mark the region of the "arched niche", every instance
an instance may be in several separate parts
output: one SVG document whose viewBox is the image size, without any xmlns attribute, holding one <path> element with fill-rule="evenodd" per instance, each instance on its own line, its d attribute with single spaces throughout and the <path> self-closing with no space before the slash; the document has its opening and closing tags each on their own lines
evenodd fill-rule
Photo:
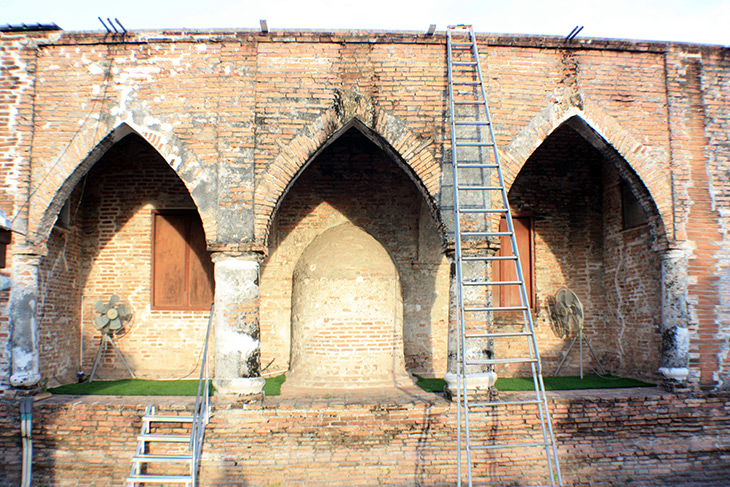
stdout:
<svg viewBox="0 0 730 487">
<path fill-rule="evenodd" d="M 94 304 L 99 300 L 106 302 L 115 293 L 135 309 L 134 319 L 125 335 L 117 340 L 117 345 L 139 377 L 156 378 L 172 378 L 187 374 L 197 366 L 189 351 L 202 347 L 213 285 L 212 264 L 205 246 L 205 235 L 198 210 L 185 184 L 155 148 L 138 134 L 131 132 L 106 148 L 74 186 L 67 188 L 66 198 L 47 239 L 48 253 L 41 260 L 39 268 L 39 293 L 42 297 L 38 309 L 40 361 L 41 374 L 64 381 L 74 380 L 78 371 L 90 373 L 99 342 L 99 334 L 91 321 L 95 318 Z M 103 360 L 98 376 L 104 379 L 127 378 L 129 373 L 111 351 Z M 207 266 L 201 280 L 185 281 L 186 296 L 197 296 L 181 304 L 165 299 L 179 295 L 181 281 L 175 277 L 196 272 L 193 265 Z M 170 266 L 160 265 L 159 257 L 168 258 Z M 203 295 L 198 293 L 201 283 L 209 288 Z M 159 279 L 155 279 L 153 268 L 157 265 Z M 185 269 L 178 265 L 185 259 Z M 186 248 L 178 246 L 184 241 Z"/>
<path fill-rule="evenodd" d="M 292 386 L 314 388 L 341 388 L 382 387 L 408 383 L 403 354 L 403 302 L 398 272 L 387 251 L 377 240 L 363 230 L 350 223 L 345 223 L 325 231 L 309 244 L 297 262 L 293 275 L 292 298 L 292 330 L 291 363 L 288 384 Z"/>
</svg>

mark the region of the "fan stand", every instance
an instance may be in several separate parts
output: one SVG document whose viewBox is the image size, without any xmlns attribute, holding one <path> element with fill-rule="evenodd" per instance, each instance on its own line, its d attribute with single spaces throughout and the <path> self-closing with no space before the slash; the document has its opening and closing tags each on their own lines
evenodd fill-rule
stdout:
<svg viewBox="0 0 730 487">
<path fill-rule="evenodd" d="M 113 348 L 117 355 L 120 359 L 131 375 L 132 377 L 136 379 L 136 376 L 132 370 L 127 363 L 122 354 L 116 345 L 112 337 L 108 333 L 103 333 L 100 344 L 94 363 L 91 374 L 89 379 L 89 383 L 93 382 L 93 380 L 101 359 L 103 351 L 106 351 L 109 345 Z"/>
<path fill-rule="evenodd" d="M 557 376 L 562 366 L 568 357 L 577 340 L 579 341 L 580 367 L 580 378 L 583 379 L 583 340 L 587 344 L 591 354 L 595 360 L 600 370 L 601 374 L 606 374 L 592 347 L 588 339 L 583 334 L 583 327 L 580 325 L 579 331 L 573 339 L 567 351 L 560 362 L 553 376 Z"/>
</svg>

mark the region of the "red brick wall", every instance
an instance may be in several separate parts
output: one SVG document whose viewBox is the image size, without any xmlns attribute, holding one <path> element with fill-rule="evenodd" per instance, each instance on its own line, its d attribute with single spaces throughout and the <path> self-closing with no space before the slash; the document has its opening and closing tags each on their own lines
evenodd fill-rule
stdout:
<svg viewBox="0 0 730 487">
<path fill-rule="evenodd" d="M 79 367 L 79 331 L 83 325 L 83 362 L 79 369 L 90 373 L 99 342 L 99 335 L 91 320 L 98 314 L 92 308 L 98 299 L 107 302 L 111 294 L 115 293 L 131 304 L 136 312 L 130 331 L 116 341 L 127 361 L 140 377 L 182 377 L 194 369 L 207 324 L 207 312 L 151 310 L 151 210 L 157 209 L 195 208 L 184 185 L 152 147 L 137 135 L 130 135 L 107 152 L 77 187 L 71 198 L 72 226 L 67 229 L 55 229 L 49 242 L 49 253 L 41 263 L 42 289 L 39 311 L 39 332 L 42 376 L 70 381 Z M 98 375 L 106 379 L 127 377 L 128 373 L 111 349 L 105 356 Z M 83 295 L 83 317 L 81 324 L 81 300 Z"/>
<path fill-rule="evenodd" d="M 422 210 L 426 205 L 417 188 L 400 167 L 356 129 L 352 129 L 316 158 L 294 184 L 280 206 L 271 234 L 269 256 L 262 265 L 261 302 L 262 364 L 273 362 L 270 372 L 286 370 L 289 362 L 290 347 L 292 274 L 299 258 L 312 240 L 326 230 L 345 222 L 360 226 L 379 241 L 389 253 L 399 272 L 403 303 L 403 332 L 406 367 L 413 372 L 438 377 L 445 373 L 448 281 L 448 266 L 441 252 L 437 228 L 428 212 Z"/>
<path fill-rule="evenodd" d="M 179 175 L 199 209 L 211 245 L 244 250 L 265 248 L 270 220 L 294 176 L 337 130 L 354 117 L 379 134 L 410 168 L 432 211 L 441 203 L 441 164 L 448 153 L 444 37 L 397 33 L 347 32 L 329 33 L 182 32 L 138 33 L 119 43 L 97 34 L 2 34 L 3 92 L 9 95 L 0 101 L 0 124 L 6 127 L 0 147 L 0 183 L 14 194 L 0 198 L 3 209 L 30 199 L 30 234 L 38 240 L 22 251 L 42 254 L 56 214 L 70 188 L 63 187 L 83 173 L 78 164 L 90 164 L 97 155 L 93 150 L 109 133 L 127 124 L 146 138 Z M 485 35 L 479 37 L 484 72 L 499 145 L 503 150 L 508 182 L 515 178 L 532 153 L 564 119 L 578 114 L 630 164 L 659 210 L 653 221 L 661 228 L 653 247 L 679 247 L 690 251 L 691 382 L 711 388 L 725 383 L 729 351 L 723 326 L 728 315 L 726 267 L 728 260 L 725 162 L 729 154 L 726 146 L 727 58 L 724 49 L 674 44 L 589 40 L 568 46 L 559 38 Z M 36 36 L 45 42 L 21 45 L 20 40 Z M 32 169 L 30 188 L 24 183 Z"/>
<path fill-rule="evenodd" d="M 455 478 L 455 405 L 434 397 L 432 404 L 420 402 L 369 404 L 355 401 L 345 407 L 320 400 L 317 404 L 268 397 L 263 404 L 215 402 L 215 413 L 206 431 L 200 484 L 227 486 L 318 485 L 368 486 L 377 485 L 453 485 Z M 553 394 L 550 403 L 565 486 L 660 485 L 723 486 L 730 473 L 727 457 L 730 441 L 724 433 L 730 425 L 730 398 L 725 394 L 685 396 L 638 390 L 617 390 L 602 392 L 575 391 Z M 34 483 L 61 486 L 82 484 L 97 486 L 120 485 L 128 474 L 146 401 L 99 397 L 87 399 L 56 395 L 50 400 L 33 405 Z M 0 486 L 15 486 L 19 483 L 21 454 L 18 402 L 6 400 L 0 402 Z M 535 467 L 535 460 L 493 462 L 487 472 L 477 471 L 503 483 L 539 481 L 544 469 Z M 506 418 L 484 431 L 495 438 L 520 434 L 537 424 L 535 413 L 512 405 Z M 162 410 L 179 411 L 191 407 L 190 398 L 157 398 Z"/>
<path fill-rule="evenodd" d="M 574 291 L 582 302 L 585 316 L 585 334 L 605 367 L 613 373 L 656 380 L 661 336 L 657 327 L 660 311 L 660 280 L 658 255 L 651 250 L 652 239 L 647 225 L 623 231 L 618 170 L 580 135 L 565 125 L 550 135 L 528 160 L 515 180 L 509 192 L 510 203 L 514 212 L 534 217 L 535 245 L 535 274 L 537 306 L 534 311 L 545 372 L 552 375 L 570 342 L 559 338 L 552 332 L 549 302 L 556 292 L 564 286 Z M 577 343 L 568 360 L 561 370 L 561 375 L 576 375 L 579 369 L 579 352 Z M 588 349 L 584 348 L 585 372 L 596 366 Z"/>
</svg>

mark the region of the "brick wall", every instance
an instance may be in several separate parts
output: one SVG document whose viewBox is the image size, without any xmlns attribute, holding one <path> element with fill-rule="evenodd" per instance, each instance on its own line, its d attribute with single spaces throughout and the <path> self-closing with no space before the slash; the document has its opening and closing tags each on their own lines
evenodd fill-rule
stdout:
<svg viewBox="0 0 730 487">
<path fill-rule="evenodd" d="M 561 287 L 567 287 L 575 292 L 583 304 L 585 334 L 605 368 L 613 373 L 656 379 L 661 339 L 657 326 L 660 309 L 660 281 L 658 255 L 651 250 L 652 239 L 647 224 L 624 231 L 623 227 L 618 170 L 580 135 L 566 125 L 552 133 L 528 160 L 515 180 L 509 192 L 510 203 L 515 214 L 531 215 L 534 219 L 535 277 L 537 305 L 534 311 L 545 372 L 552 375 L 570 341 L 561 339 L 553 333 L 550 312 L 551 300 Z M 566 375 L 577 374 L 579 366 L 579 352 L 577 343 L 561 372 Z M 597 367 L 588 350 L 584 349 L 584 365 L 587 371 Z"/>
<path fill-rule="evenodd" d="M 126 132 L 139 132 L 178 175 L 200 213 L 211 249 L 264 250 L 277 208 L 283 208 L 290 183 L 327 142 L 353 119 L 378 136 L 383 150 L 401 162 L 425 199 L 418 211 L 423 222 L 432 212 L 439 233 L 448 214 L 448 178 L 440 170 L 448 155 L 444 37 L 399 33 L 347 32 L 274 32 L 267 35 L 243 32 L 134 32 L 122 43 L 94 33 L 2 34 L 3 97 L 0 101 L 0 123 L 5 127 L 0 144 L 0 203 L 3 209 L 28 208 L 30 242 L 12 245 L 11 253 L 46 255 L 44 271 L 52 268 L 65 237 L 50 234 L 58 211 L 93 163 Z M 571 45 L 550 37 L 479 35 L 480 51 L 498 143 L 503 153 L 507 179 L 510 184 L 546 137 L 571 116 L 578 116 L 623 160 L 645 189 L 641 201 L 658 209 L 651 217 L 651 248 L 682 248 L 690 253 L 690 301 L 691 383 L 709 388 L 724 387 L 728 373 L 726 270 L 728 266 L 726 183 L 727 54 L 723 48 L 592 39 Z M 623 233 L 619 239 L 609 230 L 603 249 L 616 257 L 605 265 L 631 276 L 643 260 L 646 235 Z M 436 370 L 440 359 L 427 357 L 439 345 L 432 341 L 418 351 L 433 325 L 420 319 L 410 356 L 414 370 Z M 629 320 L 643 335 L 650 327 L 657 297 L 642 277 L 641 288 L 605 305 L 627 307 L 642 296 L 653 296 L 651 305 Z M 76 321 L 78 295 L 43 318 L 59 323 Z M 411 274 L 427 281 L 439 259 L 412 265 Z M 604 347 L 621 369 L 632 370 L 617 358 L 615 348 L 634 356 L 629 342 Z M 628 310 L 603 314 L 606 324 L 630 315 Z M 584 282 L 596 293 L 598 273 L 591 270 Z M 654 359 L 636 358 L 636 366 L 654 371 Z M 636 335 L 638 349 L 653 348 L 654 344 Z M 51 352 L 54 333 L 45 335 L 43 347 Z M 651 257 L 641 272 L 654 273 L 656 265 Z M 6 322 L 0 317 L 0 334 L 8 335 Z M 62 289 L 68 276 L 47 288 Z M 61 303 L 61 296 L 44 298 L 47 303 Z M 44 372 L 57 373 L 62 368 L 54 364 Z M 547 257 L 554 265 L 564 257 Z M 24 210 L 18 220 L 24 226 Z"/>
<path fill-rule="evenodd" d="M 447 305 L 448 293 L 448 266 L 441 252 L 437 227 L 427 210 L 423 197 L 401 168 L 357 130 L 352 129 L 317 157 L 296 181 L 281 204 L 271 232 L 269 256 L 262 265 L 261 300 L 262 364 L 269 364 L 273 359 L 270 372 L 286 369 L 289 364 L 292 291 L 292 275 L 299 259 L 309 244 L 326 230 L 347 222 L 362 228 L 380 242 L 393 260 L 399 275 L 403 305 L 403 335 L 406 366 L 414 373 L 436 376 L 445 374 Z"/>
<path fill-rule="evenodd" d="M 355 486 L 390 485 L 438 486 L 453 485 L 455 477 L 455 405 L 434 396 L 379 402 L 349 400 L 345 406 L 321 399 L 307 401 L 268 397 L 264 402 L 234 403 L 214 401 L 215 412 L 206 432 L 200 483 L 207 485 L 245 485 L 249 486 L 296 485 L 332 485 Z M 565 486 L 653 485 L 722 486 L 730 474 L 730 439 L 725 432 L 730 425 L 730 398 L 725 394 L 674 395 L 650 390 L 617 390 L 551 393 L 550 403 Z M 119 485 L 128 474 L 146 399 L 56 397 L 35 404 L 33 413 L 34 483 L 60 486 L 84 484 L 98 486 Z M 0 451 L 4 460 L 0 465 L 0 486 L 18 485 L 20 474 L 19 404 L 5 399 L 0 404 Z M 496 458 L 477 473 L 478 481 L 488 474 L 491 482 L 538 481 L 545 470 L 536 467 L 538 459 L 515 461 Z M 533 411 L 512 407 L 493 424 L 487 425 L 484 433 L 496 438 L 519 435 L 539 424 Z M 163 410 L 179 412 L 192 406 L 189 398 L 163 398 L 156 401 Z"/>
<path fill-rule="evenodd" d="M 127 361 L 140 377 L 178 378 L 194 370 L 207 323 L 207 312 L 152 310 L 151 305 L 151 255 L 152 209 L 195 208 L 183 184 L 154 149 L 138 136 L 130 135 L 106 153 L 73 192 L 70 202 L 72 221 L 66 229 L 57 223 L 49 242 L 49 251 L 41 264 L 42 297 L 39 308 L 39 333 L 42 375 L 65 383 L 72 380 L 77 369 L 90 373 L 99 342 L 99 335 L 92 323 L 95 316 L 94 305 L 101 298 L 105 304 L 113 292 L 132 305 L 135 315 L 128 332 L 116 341 Z M 128 372 L 110 349 L 104 356 L 98 375 L 105 379 L 128 377 Z M 83 325 L 83 361 L 79 365 L 79 334 Z M 84 317 L 81 321 L 82 301 Z"/>
</svg>

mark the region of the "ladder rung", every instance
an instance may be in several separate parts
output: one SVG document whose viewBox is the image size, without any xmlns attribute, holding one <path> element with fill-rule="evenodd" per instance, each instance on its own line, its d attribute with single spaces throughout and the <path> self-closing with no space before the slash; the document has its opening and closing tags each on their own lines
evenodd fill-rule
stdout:
<svg viewBox="0 0 730 487">
<path fill-rule="evenodd" d="M 474 213 L 478 214 L 499 213 L 503 213 L 507 211 L 505 210 L 497 209 L 475 208 L 470 208 L 468 209 L 458 209 L 459 213 Z"/>
<path fill-rule="evenodd" d="M 459 147 L 492 147 L 496 144 L 489 142 L 458 142 L 457 140 L 456 146 Z"/>
<path fill-rule="evenodd" d="M 127 482 L 148 483 L 185 483 L 189 484 L 193 481 L 190 475 L 155 475 L 140 474 L 127 477 Z"/>
<path fill-rule="evenodd" d="M 466 169 L 496 169 L 500 167 L 499 165 L 495 164 L 461 164 L 457 162 L 457 168 Z"/>
<path fill-rule="evenodd" d="M 469 47 L 473 46 L 473 43 L 471 42 L 456 42 L 452 41 L 451 43 L 452 47 L 455 46 L 463 47 L 465 46 L 469 46 Z"/>
<path fill-rule="evenodd" d="M 494 191 L 501 190 L 504 188 L 500 186 L 457 186 L 458 190 L 469 191 L 467 190 L 478 191 Z"/>
<path fill-rule="evenodd" d="M 472 61 L 454 61 L 453 63 L 452 61 L 452 66 L 476 66 L 477 64 L 476 62 Z"/>
<path fill-rule="evenodd" d="M 510 236 L 513 234 L 510 232 L 487 232 L 470 231 L 466 232 L 461 232 L 461 236 L 474 237 L 480 237 L 501 236 Z M 458 210 L 461 211 L 463 210 Z"/>
<path fill-rule="evenodd" d="M 159 422 L 193 422 L 193 416 L 187 415 L 156 415 L 146 415 L 141 418 L 146 421 Z"/>
<path fill-rule="evenodd" d="M 518 285 L 522 284 L 522 281 L 466 281 L 461 283 L 465 286 L 491 286 L 512 285 Z"/>
<path fill-rule="evenodd" d="M 452 102 L 456 105 L 481 105 L 485 103 L 484 101 L 478 100 L 461 100 Z"/>
<path fill-rule="evenodd" d="M 524 401 L 479 401 L 469 402 L 469 407 L 483 407 L 488 406 L 493 407 L 515 405 L 538 405 L 542 404 L 542 401 L 536 400 L 528 400 Z"/>
<path fill-rule="evenodd" d="M 132 463 L 153 462 L 188 462 L 192 461 L 192 455 L 171 455 L 157 454 L 153 455 L 149 454 L 142 454 L 132 458 Z"/>
<path fill-rule="evenodd" d="M 537 359 L 531 358 L 525 358 L 522 357 L 518 358 L 492 359 L 476 359 L 465 361 L 465 365 L 483 365 L 500 364 L 523 363 L 537 363 Z"/>
<path fill-rule="evenodd" d="M 469 85 L 471 86 L 478 85 L 482 84 L 478 81 L 454 81 L 453 80 L 452 85 Z"/>
<path fill-rule="evenodd" d="M 548 442 L 531 442 L 529 443 L 519 443 L 507 444 L 485 445 L 471 445 L 468 447 L 472 450 L 506 449 L 518 448 L 533 447 L 549 447 L 551 444 Z"/>
<path fill-rule="evenodd" d="M 464 261 L 500 261 L 517 260 L 517 256 L 511 255 L 513 256 L 463 256 L 462 259 Z"/>
<path fill-rule="evenodd" d="M 490 121 L 456 121 L 455 120 L 454 125 L 490 125 Z"/>
<path fill-rule="evenodd" d="M 501 311 L 524 311 L 528 310 L 528 306 L 484 306 L 482 307 L 464 307 L 463 310 L 465 312 L 478 312 Z"/>
<path fill-rule="evenodd" d="M 139 441 L 156 442 L 190 442 L 190 435 L 179 435 L 147 434 L 142 434 L 137 437 Z"/>
<path fill-rule="evenodd" d="M 529 332 L 497 332 L 493 333 L 466 334 L 465 339 L 488 338 L 506 338 L 524 336 L 530 336 L 533 334 Z"/>
</svg>

